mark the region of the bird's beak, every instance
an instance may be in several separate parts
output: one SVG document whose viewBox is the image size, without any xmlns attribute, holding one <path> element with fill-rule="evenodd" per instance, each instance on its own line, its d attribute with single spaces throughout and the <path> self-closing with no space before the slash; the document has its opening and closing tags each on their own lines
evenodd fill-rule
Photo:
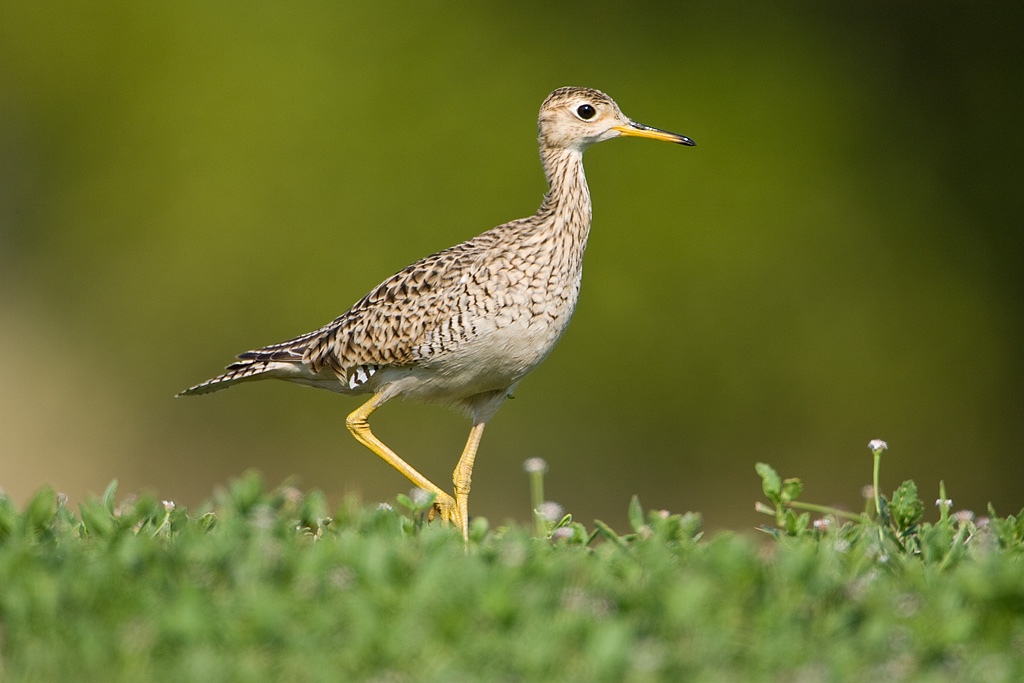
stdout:
<svg viewBox="0 0 1024 683">
<path fill-rule="evenodd" d="M 666 141 L 689 146 L 694 146 L 696 143 L 687 137 L 666 131 L 643 125 L 634 121 L 630 121 L 629 125 L 623 126 L 616 126 L 611 129 L 618 131 L 621 136 L 632 136 L 649 138 L 657 140 Z"/>
</svg>

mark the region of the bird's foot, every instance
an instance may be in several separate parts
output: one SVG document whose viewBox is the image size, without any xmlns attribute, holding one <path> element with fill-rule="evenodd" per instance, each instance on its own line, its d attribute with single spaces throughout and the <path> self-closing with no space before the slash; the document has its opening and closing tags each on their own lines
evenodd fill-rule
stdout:
<svg viewBox="0 0 1024 683">
<path fill-rule="evenodd" d="M 454 498 L 447 494 L 443 493 L 437 493 L 431 509 L 428 514 L 428 520 L 432 521 L 439 516 L 443 523 L 451 523 L 461 531 L 464 537 L 467 537 L 468 528 L 467 521 L 464 517 L 462 511 Z"/>
<path fill-rule="evenodd" d="M 435 494 L 435 498 L 431 509 L 428 514 L 428 519 L 432 522 L 438 515 L 443 522 L 448 522 L 459 525 L 460 519 L 458 506 L 454 498 L 443 492 Z"/>
</svg>

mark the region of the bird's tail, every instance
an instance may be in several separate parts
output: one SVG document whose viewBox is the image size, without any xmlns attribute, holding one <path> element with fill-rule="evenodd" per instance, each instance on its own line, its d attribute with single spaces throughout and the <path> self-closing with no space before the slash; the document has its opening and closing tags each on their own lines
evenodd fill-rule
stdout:
<svg viewBox="0 0 1024 683">
<path fill-rule="evenodd" d="M 177 396 L 185 396 L 212 393 L 229 387 L 241 382 L 250 380 L 261 379 L 261 375 L 268 372 L 277 364 L 272 361 L 264 360 L 241 360 L 228 366 L 223 374 L 181 391 Z"/>
</svg>

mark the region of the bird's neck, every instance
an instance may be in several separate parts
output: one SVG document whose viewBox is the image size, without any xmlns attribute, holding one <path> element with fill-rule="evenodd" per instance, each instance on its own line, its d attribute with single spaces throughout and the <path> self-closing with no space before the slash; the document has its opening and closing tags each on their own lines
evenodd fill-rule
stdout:
<svg viewBox="0 0 1024 683">
<path fill-rule="evenodd" d="M 547 214 L 558 225 L 582 232 L 579 236 L 584 244 L 590 227 L 592 212 L 591 200 L 582 162 L 582 151 L 571 149 L 558 149 L 546 148 L 541 150 L 541 158 L 549 188 L 539 211 L 541 215 Z"/>
</svg>

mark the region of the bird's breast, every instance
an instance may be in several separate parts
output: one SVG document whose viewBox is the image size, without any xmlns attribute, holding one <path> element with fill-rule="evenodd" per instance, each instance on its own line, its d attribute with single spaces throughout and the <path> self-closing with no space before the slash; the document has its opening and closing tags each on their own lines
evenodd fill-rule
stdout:
<svg viewBox="0 0 1024 683">
<path fill-rule="evenodd" d="M 482 273 L 479 287 L 469 289 L 442 323 L 435 326 L 419 348 L 420 365 L 477 388 L 498 388 L 515 383 L 542 362 L 568 326 L 577 301 L 580 285 L 579 274 L 557 273 L 553 267 L 537 267 L 527 263 L 507 266 L 496 272 Z"/>
</svg>

